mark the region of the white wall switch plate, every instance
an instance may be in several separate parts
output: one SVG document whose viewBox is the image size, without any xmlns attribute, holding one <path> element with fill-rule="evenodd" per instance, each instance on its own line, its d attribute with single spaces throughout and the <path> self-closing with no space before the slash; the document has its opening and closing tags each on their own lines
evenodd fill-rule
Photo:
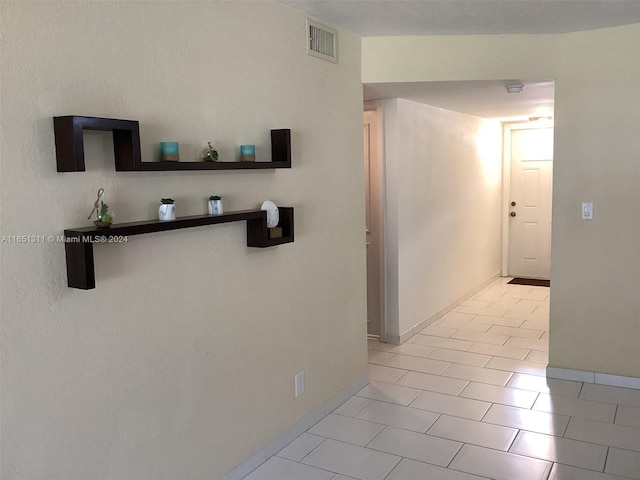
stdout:
<svg viewBox="0 0 640 480">
<path fill-rule="evenodd" d="M 299 373 L 295 375 L 295 396 L 296 398 L 301 395 L 304 391 L 305 387 L 304 382 L 304 372 L 299 372 Z"/>
<path fill-rule="evenodd" d="M 592 220 L 593 218 L 593 203 L 591 202 L 586 202 L 582 203 L 582 219 L 585 220 Z"/>
</svg>

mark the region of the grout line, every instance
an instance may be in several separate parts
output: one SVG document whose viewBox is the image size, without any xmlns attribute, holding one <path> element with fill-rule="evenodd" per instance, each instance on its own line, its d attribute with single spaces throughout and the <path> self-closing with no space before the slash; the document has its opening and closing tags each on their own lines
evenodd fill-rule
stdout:
<svg viewBox="0 0 640 480">
<path fill-rule="evenodd" d="M 582 392 L 585 384 L 584 382 L 581 382 L 581 386 L 579 391 L 578 394 L 577 398 L 580 399 L 581 397 Z"/>
<path fill-rule="evenodd" d="M 406 376 L 409 372 L 409 370 L 408 370 L 398 378 L 395 382 L 391 383 L 391 385 L 403 386 L 404 385 L 399 385 L 396 383 Z M 410 388 L 414 388 L 412 387 L 407 387 Z"/>
<path fill-rule="evenodd" d="M 488 413 L 495 404 L 496 406 L 496 402 L 487 402 L 491 404 L 490 405 L 482 416 L 479 422 L 489 423 L 491 422 L 484 422 L 484 420 Z"/>
<path fill-rule="evenodd" d="M 455 454 L 446 466 L 445 468 L 449 469 L 451 465 L 455 459 L 460 453 L 462 449 L 466 444 L 465 442 L 458 442 L 461 443 L 461 444 L 459 448 Z M 451 469 L 453 471 L 457 471 L 459 470 Z"/>
<path fill-rule="evenodd" d="M 606 470 L 606 468 L 608 460 L 610 449 L 612 447 L 608 446 L 607 447 L 607 451 L 605 457 L 605 459 L 602 472 L 604 473 Z"/>
<path fill-rule="evenodd" d="M 371 399 L 366 399 L 369 401 L 353 415 L 349 418 L 354 418 L 367 408 L 375 400 Z M 362 398 L 366 398 L 364 397 L 359 397 Z"/>
<path fill-rule="evenodd" d="M 392 478 L 392 476 L 393 472 L 397 469 L 398 465 L 407 457 L 396 455 L 397 456 L 401 459 L 396 463 L 388 474 L 381 480 L 387 480 Z"/>
<path fill-rule="evenodd" d="M 542 412 L 541 410 L 534 410 L 534 407 L 538 400 L 541 394 L 541 392 L 535 392 L 536 394 L 536 396 L 529 410 L 538 412 Z M 545 413 L 553 413 L 551 412 L 543 412 Z"/>
<path fill-rule="evenodd" d="M 299 462 L 294 462 L 308 467 L 318 469 L 334 475 L 328 480 L 332 480 L 335 479 L 338 475 L 342 475 L 332 470 L 328 470 L 327 468 L 306 464 L 301 462 L 301 461 Z M 284 459 L 287 460 L 289 459 Z"/>
<path fill-rule="evenodd" d="M 364 448 L 369 448 L 368 446 L 379 436 L 391 426 L 386 424 L 378 424 L 379 425 L 384 425 L 384 428 L 382 429 L 376 434 L 374 436 L 371 440 L 364 445 L 361 446 Z M 375 423 L 377 424 L 376 422 L 372 422 L 370 423 Z M 376 450 L 374 449 L 369 449 L 372 450 Z"/>
<path fill-rule="evenodd" d="M 386 364 L 397 356 L 397 354 L 396 353 L 388 352 L 384 352 L 387 353 L 391 353 L 392 356 L 388 359 L 382 364 L 378 364 L 382 366 L 387 366 Z M 391 368 L 396 368 L 394 367 L 388 367 Z M 374 364 L 375 366 L 375 363 Z"/>
<path fill-rule="evenodd" d="M 523 429 L 516 429 L 516 433 L 513 438 L 509 444 L 508 448 L 506 450 L 507 453 L 512 453 L 510 451 L 514 444 L 516 440 L 520 434 L 522 430 Z"/>
<path fill-rule="evenodd" d="M 551 467 L 547 476 L 543 479 L 541 480 L 550 480 L 551 473 L 553 472 L 554 466 L 558 463 L 554 461 L 548 461 L 551 463 Z"/>
<path fill-rule="evenodd" d="M 569 416 L 569 420 L 566 425 L 560 436 L 560 437 L 565 438 L 566 438 L 565 436 L 567 432 L 569 426 L 571 422 L 572 418 L 576 418 L 570 415 Z"/>
<path fill-rule="evenodd" d="M 302 463 L 302 461 L 314 451 L 327 441 L 328 437 L 325 437 L 321 435 L 311 434 L 309 435 L 314 435 L 324 439 L 317 445 L 317 446 L 313 448 L 296 463 Z M 303 432 L 308 434 L 308 431 Z M 293 443 L 293 442 L 294 441 L 290 442 Z M 280 457 L 283 458 L 285 457 Z"/>
<path fill-rule="evenodd" d="M 620 404 L 616 404 L 616 406 L 615 410 L 612 424 L 617 425 L 619 425 L 616 423 L 619 410 L 620 406 Z"/>
</svg>

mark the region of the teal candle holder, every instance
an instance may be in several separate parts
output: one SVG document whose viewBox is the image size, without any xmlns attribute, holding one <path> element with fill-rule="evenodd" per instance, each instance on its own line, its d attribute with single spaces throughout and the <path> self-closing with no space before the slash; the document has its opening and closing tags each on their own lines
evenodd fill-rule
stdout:
<svg viewBox="0 0 640 480">
<path fill-rule="evenodd" d="M 255 145 L 241 145 L 240 148 L 240 160 L 246 162 L 254 162 L 255 160 Z"/>
<path fill-rule="evenodd" d="M 179 142 L 160 142 L 160 161 L 179 161 Z"/>
</svg>

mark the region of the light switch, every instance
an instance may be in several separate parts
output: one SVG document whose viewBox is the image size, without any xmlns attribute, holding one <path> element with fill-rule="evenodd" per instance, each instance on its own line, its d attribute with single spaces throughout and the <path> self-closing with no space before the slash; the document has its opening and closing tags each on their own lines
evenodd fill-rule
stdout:
<svg viewBox="0 0 640 480">
<path fill-rule="evenodd" d="M 582 219 L 585 220 L 592 220 L 593 218 L 593 203 L 591 202 L 586 202 L 582 203 Z"/>
<path fill-rule="evenodd" d="M 294 379 L 295 387 L 295 396 L 296 398 L 301 395 L 304 391 L 305 387 L 304 380 L 304 372 L 299 372 L 299 373 L 295 375 Z"/>
</svg>

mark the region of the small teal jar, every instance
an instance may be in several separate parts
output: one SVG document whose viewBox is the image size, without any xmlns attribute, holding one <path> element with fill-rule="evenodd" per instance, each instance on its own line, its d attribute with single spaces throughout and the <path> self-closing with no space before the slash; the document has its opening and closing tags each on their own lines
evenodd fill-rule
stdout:
<svg viewBox="0 0 640 480">
<path fill-rule="evenodd" d="M 241 161 L 250 162 L 254 162 L 255 160 L 255 145 L 241 145 L 240 148 L 240 159 Z"/>
<path fill-rule="evenodd" d="M 160 142 L 160 161 L 179 161 L 179 142 Z"/>
</svg>

